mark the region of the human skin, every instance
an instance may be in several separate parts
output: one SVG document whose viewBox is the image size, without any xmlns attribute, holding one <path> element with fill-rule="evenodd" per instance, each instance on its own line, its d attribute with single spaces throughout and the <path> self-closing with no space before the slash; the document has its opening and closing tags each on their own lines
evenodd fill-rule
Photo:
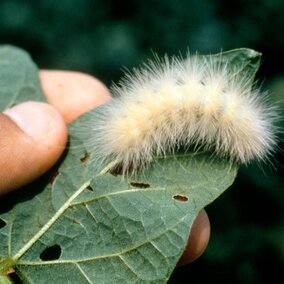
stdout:
<svg viewBox="0 0 284 284">
<path fill-rule="evenodd" d="M 46 96 L 48 103 L 30 102 L 26 102 L 18 105 L 0 114 L 0 157 L 1 161 L 0 182 L 0 195 L 6 194 L 14 190 L 20 190 L 23 185 L 27 184 L 43 174 L 59 159 L 66 145 L 68 135 L 67 124 L 71 122 L 81 115 L 89 110 L 109 101 L 111 98 L 109 91 L 99 80 L 89 75 L 75 72 L 42 70 L 39 75 L 43 91 Z M 188 242 L 185 251 L 180 260 L 179 265 L 184 265 L 191 262 L 201 255 L 207 246 L 210 234 L 210 225 L 208 217 L 205 210 L 201 210 L 192 227 Z"/>
</svg>

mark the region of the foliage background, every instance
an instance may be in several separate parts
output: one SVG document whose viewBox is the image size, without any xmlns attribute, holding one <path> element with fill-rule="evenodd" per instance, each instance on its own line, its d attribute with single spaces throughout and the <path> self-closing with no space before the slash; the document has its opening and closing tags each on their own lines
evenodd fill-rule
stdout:
<svg viewBox="0 0 284 284">
<path fill-rule="evenodd" d="M 28 51 L 40 68 L 51 69 L 76 70 L 89 73 L 96 76 L 109 86 L 112 81 L 117 82 L 123 73 L 122 67 L 131 68 L 140 64 L 155 52 L 159 54 L 183 54 L 187 52 L 212 53 L 239 47 L 247 47 L 255 49 L 263 53 L 263 60 L 258 76 L 263 89 L 269 89 L 272 99 L 279 102 L 280 114 L 284 115 L 284 72 L 283 61 L 284 53 L 283 18 L 284 0 L 234 0 L 230 1 L 212 0 L 178 0 L 138 0 L 134 1 L 88 0 L 37 0 L 0 0 L 0 44 L 8 43 L 22 47 Z M 252 165 L 242 168 L 234 185 L 222 196 L 207 208 L 212 227 L 212 235 L 208 248 L 202 257 L 191 265 L 176 269 L 170 283 L 180 283 L 203 283 L 273 283 L 273 279 L 283 276 L 284 251 L 283 180 L 283 154 L 279 150 L 273 162 L 277 170 L 270 165 Z M 283 134 L 279 144 L 283 150 Z M 278 125 L 284 127 L 283 119 Z"/>
</svg>

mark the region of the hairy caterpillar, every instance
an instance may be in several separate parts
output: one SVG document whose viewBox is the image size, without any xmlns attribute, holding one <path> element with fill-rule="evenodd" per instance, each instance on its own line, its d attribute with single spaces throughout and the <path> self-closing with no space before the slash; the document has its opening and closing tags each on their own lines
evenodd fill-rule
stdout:
<svg viewBox="0 0 284 284">
<path fill-rule="evenodd" d="M 175 57 L 171 59 L 167 57 L 144 66 L 144 68 L 134 70 L 133 74 L 127 74 L 120 84 L 113 88 L 114 97 L 111 102 L 99 108 L 92 126 L 92 141 L 95 151 L 96 159 L 110 162 L 114 161 L 122 167 L 122 172 L 126 173 L 130 170 L 136 170 L 149 164 L 155 155 L 165 155 L 181 145 L 187 147 L 191 145 L 213 150 L 217 154 L 224 156 L 235 162 L 247 163 L 254 159 L 259 160 L 265 160 L 274 150 L 276 143 L 276 129 L 274 122 L 276 115 L 273 107 L 267 106 L 261 97 L 258 89 L 253 88 L 253 83 L 246 73 L 233 67 L 229 67 L 226 63 L 217 63 L 209 57 L 191 56 L 184 60 Z"/>
</svg>

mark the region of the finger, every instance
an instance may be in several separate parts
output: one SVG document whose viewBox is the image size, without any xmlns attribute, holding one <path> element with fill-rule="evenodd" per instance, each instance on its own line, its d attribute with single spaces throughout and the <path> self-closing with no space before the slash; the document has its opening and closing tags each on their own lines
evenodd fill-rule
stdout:
<svg viewBox="0 0 284 284">
<path fill-rule="evenodd" d="M 0 181 L 0 195 L 20 187 L 30 182 L 45 172 L 58 160 L 64 149 L 67 139 L 67 129 L 63 119 L 56 109 L 49 105 L 44 103 L 32 102 L 25 102 L 7 110 L 4 114 L 0 114 L 0 158 L 1 162 Z"/>
<path fill-rule="evenodd" d="M 89 75 L 77 72 L 63 71 L 58 71 L 42 70 L 39 74 L 43 90 L 49 103 L 58 109 L 67 123 L 71 122 L 82 114 L 94 108 L 103 103 L 106 103 L 110 98 L 110 94 L 107 88 L 97 79 Z"/>
<path fill-rule="evenodd" d="M 202 209 L 193 224 L 186 248 L 181 258 L 180 259 L 178 264 L 179 266 L 188 264 L 188 263 L 192 262 L 196 259 L 203 253 L 207 246 L 209 241 L 210 235 L 210 224 L 208 216 L 205 210 L 203 209 Z"/>
</svg>

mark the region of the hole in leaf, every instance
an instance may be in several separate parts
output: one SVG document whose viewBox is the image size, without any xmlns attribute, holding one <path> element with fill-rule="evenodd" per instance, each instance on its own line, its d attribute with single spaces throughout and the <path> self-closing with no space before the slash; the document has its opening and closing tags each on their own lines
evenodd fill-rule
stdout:
<svg viewBox="0 0 284 284">
<path fill-rule="evenodd" d="M 130 163 L 127 168 L 123 168 L 123 164 L 121 163 L 117 163 L 116 165 L 111 168 L 108 172 L 109 173 L 115 176 L 122 175 L 129 175 L 129 174 L 137 172 L 144 169 L 144 165 L 142 164 L 138 165 L 136 164 Z"/>
<path fill-rule="evenodd" d="M 130 185 L 137 188 L 149 188 L 150 186 L 150 184 L 141 183 L 135 182 L 131 182 Z"/>
<path fill-rule="evenodd" d="M 83 163 L 86 162 L 89 158 L 90 157 L 89 153 L 85 152 L 84 156 L 81 158 L 80 157 L 80 161 Z"/>
<path fill-rule="evenodd" d="M 0 219 L 0 229 L 6 226 L 6 222 L 4 220 Z"/>
<path fill-rule="evenodd" d="M 23 284 L 23 282 L 16 273 L 17 272 L 11 272 L 13 273 L 9 273 L 9 277 L 12 281 L 12 283 L 17 284 Z"/>
<path fill-rule="evenodd" d="M 122 167 L 119 163 L 118 165 L 116 165 L 108 171 L 111 175 L 115 176 L 122 175 Z"/>
<path fill-rule="evenodd" d="M 51 246 L 46 248 L 42 251 L 40 255 L 40 259 L 44 261 L 56 260 L 60 258 L 61 252 L 61 248 L 58 244 Z"/>
<path fill-rule="evenodd" d="M 86 189 L 93 192 L 94 191 L 92 187 L 89 185 L 89 187 L 88 185 Z"/>
<path fill-rule="evenodd" d="M 178 194 L 176 195 L 174 195 L 173 198 L 178 201 L 181 202 L 187 202 L 188 201 L 188 197 L 184 195 Z"/>
</svg>

